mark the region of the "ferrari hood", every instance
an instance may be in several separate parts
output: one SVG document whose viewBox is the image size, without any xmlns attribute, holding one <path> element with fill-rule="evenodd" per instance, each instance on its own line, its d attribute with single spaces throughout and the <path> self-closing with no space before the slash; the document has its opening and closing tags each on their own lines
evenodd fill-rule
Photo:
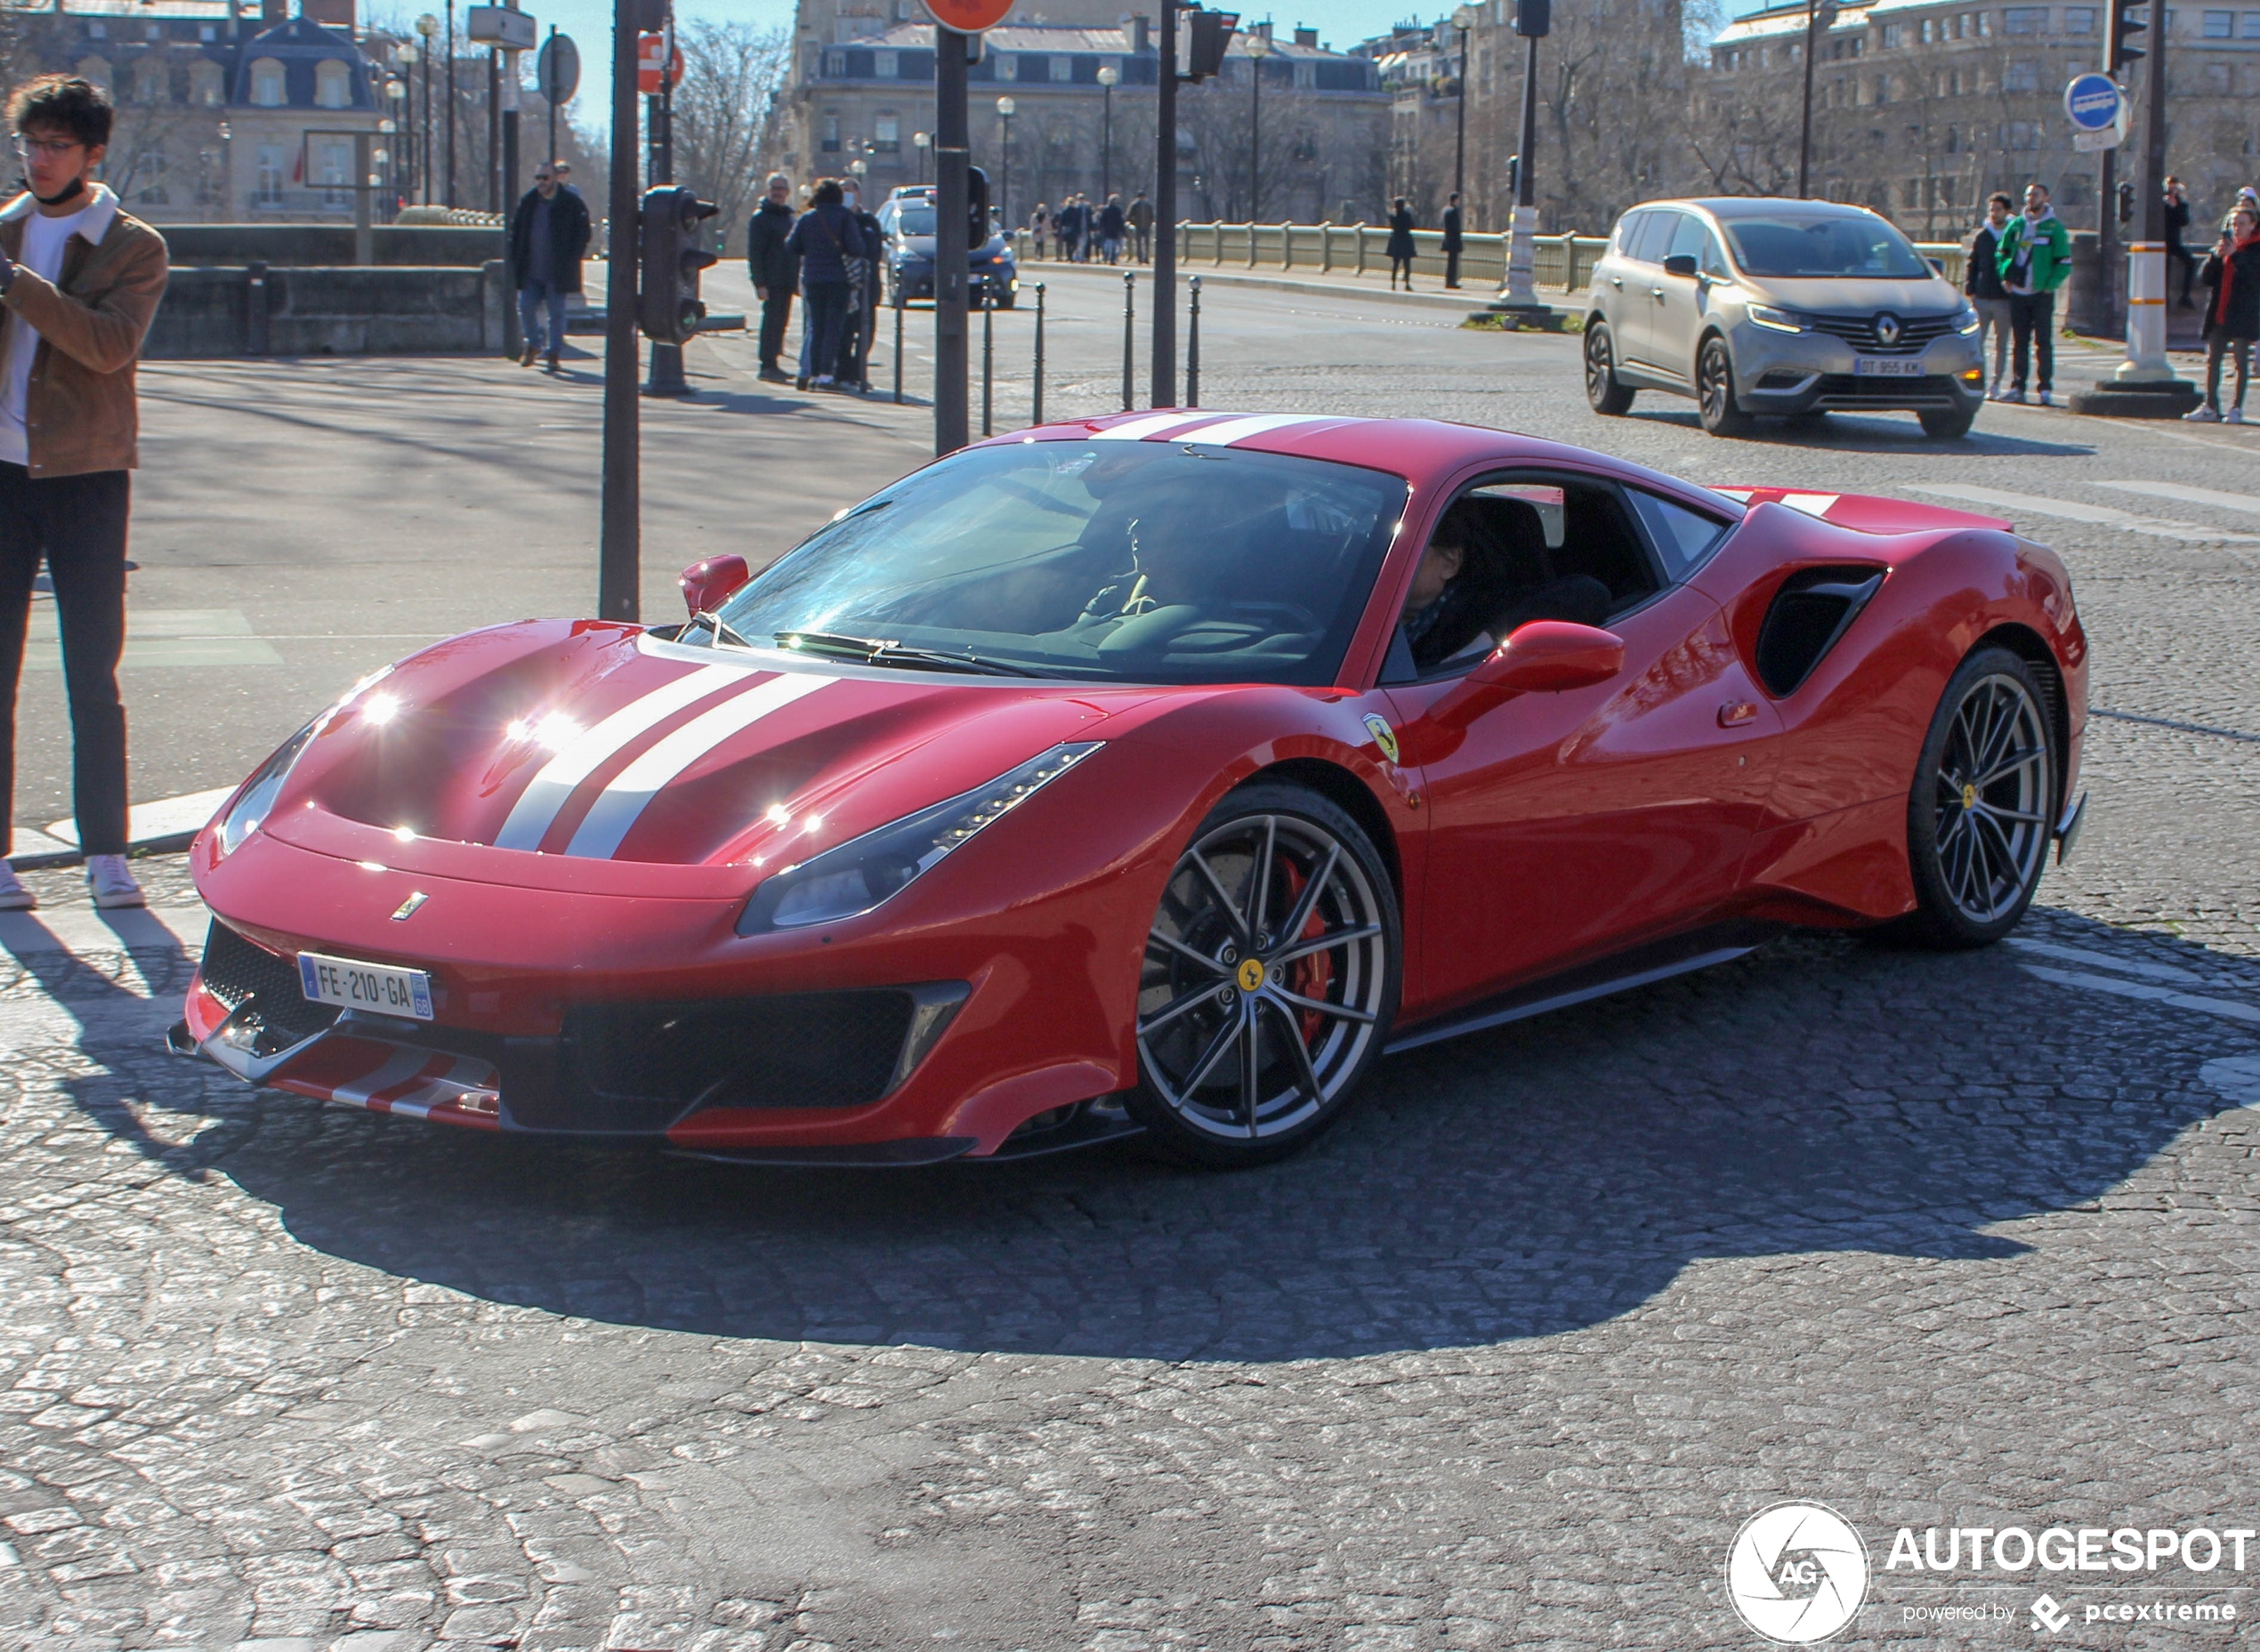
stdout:
<svg viewBox="0 0 2260 1652">
<path fill-rule="evenodd" d="M 311 808 L 401 835 L 539 855 L 694 866 L 740 861 L 784 839 L 795 858 L 979 786 L 1062 741 L 1087 738 L 1119 704 L 1061 685 L 890 668 L 847 667 L 674 646 L 626 626 L 538 622 L 462 637 L 413 659 L 352 701 L 310 745 L 276 815 L 286 837 L 293 811 Z"/>
</svg>

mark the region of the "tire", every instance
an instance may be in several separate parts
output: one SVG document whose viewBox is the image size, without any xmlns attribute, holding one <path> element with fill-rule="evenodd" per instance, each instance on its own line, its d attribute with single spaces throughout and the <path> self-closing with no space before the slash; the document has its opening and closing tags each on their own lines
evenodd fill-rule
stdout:
<svg viewBox="0 0 2260 1652">
<path fill-rule="evenodd" d="M 1202 824 L 1170 875 L 1149 935 L 1137 1009 L 1140 1085 L 1126 1100 L 1153 1155 L 1180 1164 L 1231 1169 L 1269 1163 L 1298 1151 L 1339 1120 L 1387 1039 L 1400 987 L 1401 929 L 1392 886 L 1378 853 L 1354 819 L 1328 799 L 1297 786 L 1259 780 L 1226 795 Z"/>
<path fill-rule="evenodd" d="M 1786 423 L 1792 431 L 1804 434 L 1812 434 L 1825 431 L 1828 427 L 1828 409 L 1812 409 L 1789 415 Z"/>
<path fill-rule="evenodd" d="M 1917 909 L 1898 926 L 1909 940 L 1942 949 L 1967 949 L 1990 945 L 2010 932 L 2024 915 L 2040 880 L 2053 834 L 2058 759 L 2045 694 L 2030 665 L 2006 649 L 1984 646 L 1965 659 L 1948 683 L 1921 750 L 1909 802 L 1908 841 Z"/>
<path fill-rule="evenodd" d="M 1606 324 L 1597 321 L 1588 323 L 1584 334 L 1585 380 L 1588 401 L 1594 412 L 1610 417 L 1625 415 L 1633 405 L 1635 391 L 1623 384 L 1614 374 L 1612 338 Z"/>
<path fill-rule="evenodd" d="M 1957 439 L 1966 436 L 1973 423 L 1977 409 L 1970 408 L 1918 410 L 1918 420 L 1926 436 L 1935 439 Z"/>
<path fill-rule="evenodd" d="M 1715 335 L 1705 340 L 1699 351 L 1697 376 L 1699 415 L 1703 429 L 1715 437 L 1746 436 L 1751 427 L 1750 416 L 1741 410 L 1734 392 L 1731 357 L 1723 340 Z"/>
</svg>

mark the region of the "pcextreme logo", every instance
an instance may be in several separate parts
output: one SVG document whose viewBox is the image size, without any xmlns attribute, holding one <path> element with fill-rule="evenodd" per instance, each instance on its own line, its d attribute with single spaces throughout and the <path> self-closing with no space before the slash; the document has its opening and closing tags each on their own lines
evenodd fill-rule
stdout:
<svg viewBox="0 0 2260 1652">
<path fill-rule="evenodd" d="M 1747 1520 L 1735 1537 L 1727 1559 L 1726 1584 L 1729 1596 L 1744 1622 L 1757 1633 L 1780 1644 L 1811 1644 L 1833 1637 L 1853 1620 L 1866 1597 L 1869 1571 L 1865 1544 L 1849 1523 L 1825 1504 L 1790 1501 L 1770 1507 Z"/>
</svg>

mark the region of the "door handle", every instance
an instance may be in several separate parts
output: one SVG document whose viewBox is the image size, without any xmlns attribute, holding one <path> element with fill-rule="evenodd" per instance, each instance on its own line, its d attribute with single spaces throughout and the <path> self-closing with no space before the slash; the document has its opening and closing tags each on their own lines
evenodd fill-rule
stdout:
<svg viewBox="0 0 2260 1652">
<path fill-rule="evenodd" d="M 1732 728 L 1747 725 L 1754 721 L 1757 715 L 1757 708 L 1755 703 L 1745 700 L 1729 701 L 1720 706 L 1717 713 L 1717 724 L 1723 728 Z"/>
<path fill-rule="evenodd" d="M 1618 277 L 1610 278 L 1612 286 L 1620 292 L 1624 286 L 1622 278 Z"/>
<path fill-rule="evenodd" d="M 1651 287 L 1651 294 L 1659 303 L 1665 300 L 1665 290 L 1659 286 Z"/>
</svg>

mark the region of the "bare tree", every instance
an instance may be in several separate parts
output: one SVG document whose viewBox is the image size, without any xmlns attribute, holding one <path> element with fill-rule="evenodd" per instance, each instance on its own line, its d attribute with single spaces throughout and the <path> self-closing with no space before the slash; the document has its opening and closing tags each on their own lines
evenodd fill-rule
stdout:
<svg viewBox="0 0 2260 1652">
<path fill-rule="evenodd" d="M 776 148 L 781 97 L 791 67 L 791 36 L 783 28 L 763 30 L 747 22 L 695 19 L 679 26 L 679 39 L 685 62 L 684 77 L 673 94 L 674 178 L 721 208 L 717 222 L 723 226 L 741 226 L 766 177 L 765 157 Z"/>
</svg>

